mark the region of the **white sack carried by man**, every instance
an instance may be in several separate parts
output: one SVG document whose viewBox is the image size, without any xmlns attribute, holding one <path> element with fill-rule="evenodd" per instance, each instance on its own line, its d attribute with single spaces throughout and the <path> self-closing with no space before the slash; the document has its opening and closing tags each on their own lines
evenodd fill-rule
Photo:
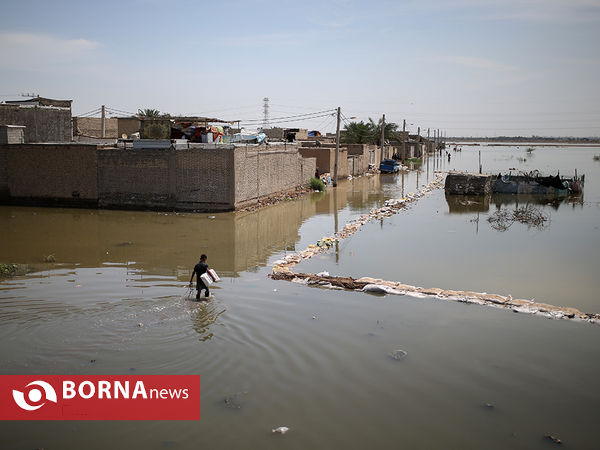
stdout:
<svg viewBox="0 0 600 450">
<path fill-rule="evenodd" d="M 213 269 L 208 269 L 206 273 L 202 274 L 200 277 L 203 282 L 207 286 L 211 285 L 213 282 L 217 282 L 221 280 L 219 276 L 217 274 Z"/>
</svg>

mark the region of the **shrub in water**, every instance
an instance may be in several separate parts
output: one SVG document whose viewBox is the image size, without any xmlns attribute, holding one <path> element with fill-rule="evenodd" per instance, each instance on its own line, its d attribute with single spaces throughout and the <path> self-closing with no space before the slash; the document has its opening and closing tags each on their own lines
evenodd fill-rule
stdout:
<svg viewBox="0 0 600 450">
<path fill-rule="evenodd" d="M 310 180 L 309 185 L 313 190 L 318 191 L 324 191 L 325 189 L 325 184 L 320 179 L 313 177 Z"/>
</svg>

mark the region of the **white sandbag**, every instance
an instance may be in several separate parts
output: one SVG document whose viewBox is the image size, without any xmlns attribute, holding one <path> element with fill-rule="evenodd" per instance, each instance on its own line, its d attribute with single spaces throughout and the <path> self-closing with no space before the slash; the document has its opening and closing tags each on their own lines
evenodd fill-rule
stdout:
<svg viewBox="0 0 600 450">
<path fill-rule="evenodd" d="M 363 292 L 380 293 L 388 294 L 401 295 L 405 294 L 403 291 L 397 290 L 385 285 L 371 284 L 367 284 L 369 285 L 364 286 L 362 290 Z"/>
</svg>

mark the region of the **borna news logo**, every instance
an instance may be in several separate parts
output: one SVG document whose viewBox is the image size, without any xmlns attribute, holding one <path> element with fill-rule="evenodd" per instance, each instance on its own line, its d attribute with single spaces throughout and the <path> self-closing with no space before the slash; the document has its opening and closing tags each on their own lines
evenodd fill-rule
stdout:
<svg viewBox="0 0 600 450">
<path fill-rule="evenodd" d="M 15 403 L 24 410 L 29 411 L 34 411 L 42 407 L 47 402 L 43 401 L 40 405 L 42 399 L 57 403 L 57 396 L 53 387 L 45 381 L 37 380 L 26 385 L 26 388 L 32 386 L 39 386 L 42 390 L 34 388 L 30 389 L 27 395 L 27 397 L 31 404 L 26 400 L 24 392 L 13 390 L 12 393 Z M 44 394 L 42 397 L 42 392 L 43 390 Z"/>
<path fill-rule="evenodd" d="M 200 375 L 112 375 L 108 376 L 92 375 L 88 376 L 50 375 L 0 375 L 0 420 L 200 420 Z"/>
</svg>

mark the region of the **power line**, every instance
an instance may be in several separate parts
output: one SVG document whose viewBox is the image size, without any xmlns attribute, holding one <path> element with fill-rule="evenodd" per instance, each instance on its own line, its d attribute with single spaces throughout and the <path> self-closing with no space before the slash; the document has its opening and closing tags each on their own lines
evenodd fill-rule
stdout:
<svg viewBox="0 0 600 450">
<path fill-rule="evenodd" d="M 336 113 L 329 113 L 327 114 L 323 114 L 311 117 L 303 118 L 296 118 L 284 120 L 276 120 L 278 121 L 271 120 L 269 121 L 270 125 L 283 123 L 296 122 L 301 122 L 309 120 L 317 119 L 323 117 L 331 116 Z M 250 122 L 244 121 L 240 121 L 241 124 L 245 126 L 255 126 L 259 124 L 257 123 Z"/>
<path fill-rule="evenodd" d="M 131 115 L 136 115 L 136 113 L 128 112 L 130 111 L 125 111 L 110 107 L 107 106 L 106 109 L 114 112 Z"/>
<path fill-rule="evenodd" d="M 97 109 L 81 114 L 77 115 L 76 117 L 81 117 L 92 116 L 101 112 L 101 108 L 95 108 Z"/>
<path fill-rule="evenodd" d="M 305 116 L 312 116 L 314 115 L 328 113 L 330 114 L 336 111 L 334 109 L 319 111 L 317 112 L 286 116 L 282 117 L 271 118 L 270 117 L 269 122 L 277 121 L 286 119 L 299 118 L 310 118 Z M 248 119 L 243 121 L 244 123 L 255 122 L 261 122 L 265 119 L 263 118 L 259 119 Z M 322 116 L 317 116 L 320 117 Z"/>
</svg>

